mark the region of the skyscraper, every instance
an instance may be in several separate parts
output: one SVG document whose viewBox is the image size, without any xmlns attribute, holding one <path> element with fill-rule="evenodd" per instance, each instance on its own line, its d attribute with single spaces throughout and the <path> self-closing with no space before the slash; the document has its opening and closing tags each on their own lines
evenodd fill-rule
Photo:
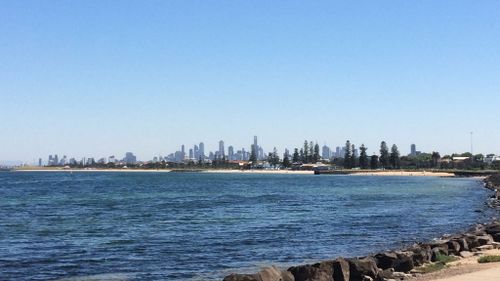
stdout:
<svg viewBox="0 0 500 281">
<path fill-rule="evenodd" d="M 235 160 L 234 157 L 234 150 L 233 146 L 229 146 L 228 149 L 228 160 Z"/>
<path fill-rule="evenodd" d="M 259 151 L 258 147 L 257 136 L 254 136 L 253 148 L 255 153 L 256 153 L 257 156 L 258 153 L 258 149 Z"/>
<path fill-rule="evenodd" d="M 200 156 L 203 160 L 205 158 L 204 143 L 202 142 L 200 142 L 199 147 L 199 158 Z"/>
<path fill-rule="evenodd" d="M 331 154 L 330 149 L 328 146 L 324 145 L 322 148 L 322 158 L 325 159 L 329 159 L 331 158 Z"/>
<path fill-rule="evenodd" d="M 135 155 L 131 152 L 128 152 L 125 154 L 125 158 L 122 160 L 127 164 L 135 164 L 137 160 Z M 91 159 L 90 157 L 89 159 Z"/>
<path fill-rule="evenodd" d="M 412 156 L 416 156 L 417 152 L 416 154 L 416 146 L 415 144 L 411 144 L 411 151 L 410 155 Z"/>
<path fill-rule="evenodd" d="M 224 142 L 225 141 L 221 140 L 219 142 L 219 152 L 218 150 L 219 157 L 222 157 L 220 158 L 224 157 L 225 153 Z"/>
<path fill-rule="evenodd" d="M 183 161 L 186 157 L 185 148 L 184 144 L 182 145 L 181 146 L 181 157 Z"/>
</svg>

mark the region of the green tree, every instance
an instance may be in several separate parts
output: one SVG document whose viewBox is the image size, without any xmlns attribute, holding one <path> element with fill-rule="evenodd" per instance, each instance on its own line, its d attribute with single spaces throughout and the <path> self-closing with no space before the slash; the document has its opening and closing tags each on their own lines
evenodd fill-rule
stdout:
<svg viewBox="0 0 500 281">
<path fill-rule="evenodd" d="M 350 163 L 351 168 L 355 168 L 356 166 L 356 157 L 355 150 L 356 152 L 355 146 L 353 143 L 351 146 L 351 156 L 350 160 L 351 164 Z"/>
<path fill-rule="evenodd" d="M 271 158 L 269 162 L 269 163 L 275 167 L 278 165 L 279 165 L 280 161 L 278 153 L 276 147 L 275 148 L 274 146 L 272 154 L 271 152 L 270 154 Z"/>
<path fill-rule="evenodd" d="M 438 168 L 438 164 L 441 157 L 440 156 L 439 152 L 435 152 L 433 151 L 431 156 L 432 160 L 432 167 L 434 168 Z"/>
<path fill-rule="evenodd" d="M 283 167 L 288 168 L 291 166 L 291 165 L 288 154 L 285 153 L 283 158 L 283 162 L 282 163 Z M 298 155 L 298 152 L 297 153 Z M 295 156 L 295 153 L 294 154 Z"/>
<path fill-rule="evenodd" d="M 308 163 L 309 157 L 309 145 L 307 140 L 304 141 L 303 154 L 303 158 L 302 162 L 307 163 Z"/>
<path fill-rule="evenodd" d="M 299 154 L 300 162 L 305 163 L 305 157 L 307 156 L 305 156 L 303 148 L 301 148 Z"/>
<path fill-rule="evenodd" d="M 376 155 L 372 155 L 370 161 L 370 168 L 374 170 L 378 168 L 379 161 L 379 157 Z"/>
<path fill-rule="evenodd" d="M 346 143 L 345 147 L 344 162 L 344 168 L 346 169 L 350 169 L 352 168 L 351 163 L 351 157 L 352 153 L 351 150 L 351 144 L 349 140 L 347 140 Z"/>
<path fill-rule="evenodd" d="M 380 156 L 379 161 L 381 165 L 383 168 L 387 168 L 389 165 L 389 153 L 387 145 L 385 141 L 383 141 L 381 142 L 380 151 Z"/>
<path fill-rule="evenodd" d="M 292 158 L 292 162 L 295 163 L 300 161 L 300 157 L 299 153 L 298 148 L 295 148 L 294 151 Z"/>
<path fill-rule="evenodd" d="M 254 164 L 256 163 L 257 159 L 257 154 L 256 149 L 254 145 L 251 145 L 251 152 L 249 160 L 251 162 Z"/>
<path fill-rule="evenodd" d="M 366 152 L 367 148 L 364 144 L 362 144 L 359 149 L 360 151 L 359 164 L 362 170 L 363 169 L 367 169 L 368 167 L 368 157 Z"/>
<path fill-rule="evenodd" d="M 314 145 L 312 141 L 311 141 L 309 145 L 309 156 L 308 163 L 312 163 L 313 162 L 314 152 Z"/>
<path fill-rule="evenodd" d="M 313 163 L 315 163 L 319 161 L 320 159 L 320 148 L 318 144 L 316 143 L 314 146 L 313 161 Z"/>
<path fill-rule="evenodd" d="M 395 145 L 397 144 L 393 144 L 393 145 L 391 148 L 390 158 L 390 162 L 393 168 L 398 169 L 400 168 L 400 154 L 397 146 Z"/>
</svg>

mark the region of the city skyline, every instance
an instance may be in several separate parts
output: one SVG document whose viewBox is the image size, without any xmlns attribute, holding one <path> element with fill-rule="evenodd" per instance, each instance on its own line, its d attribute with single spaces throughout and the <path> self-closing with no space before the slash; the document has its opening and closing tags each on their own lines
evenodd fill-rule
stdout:
<svg viewBox="0 0 500 281">
<path fill-rule="evenodd" d="M 131 151 L 143 159 L 204 140 L 208 150 L 216 151 L 220 139 L 237 150 L 251 145 L 253 135 L 259 135 L 261 146 L 271 149 L 275 146 L 281 151 L 308 139 L 332 146 L 348 139 L 358 145 L 364 143 L 373 153 L 382 139 L 407 150 L 411 143 L 417 143 L 421 151 L 439 151 L 443 154 L 469 151 L 472 131 L 474 153 L 500 153 L 500 116 L 497 111 L 500 106 L 500 24 L 497 13 L 500 2 L 491 0 L 481 2 L 455 1 L 394 2 L 390 1 L 335 2 L 327 1 L 303 2 L 242 2 L 212 1 L 206 2 L 174 1 L 141 3 L 135 1 L 105 2 L 89 0 L 58 3 L 39 1 L 9 1 L 2 1 L 0 12 L 0 111 L 4 120 L 0 123 L 0 161 L 37 162 L 32 158 L 60 152 L 77 156 L 119 154 Z"/>
<path fill-rule="evenodd" d="M 205 146 L 203 141 L 198 144 L 194 144 L 192 148 L 183 144 L 179 146 L 179 150 L 163 153 L 140 159 L 132 152 L 126 152 L 124 158 L 117 157 L 115 154 L 101 157 L 96 157 L 89 155 L 78 157 L 69 157 L 64 153 L 59 160 L 59 154 L 50 154 L 46 162 L 42 157 L 32 163 L 22 163 L 41 166 L 63 166 L 68 164 L 73 165 L 79 163 L 83 165 L 91 165 L 95 163 L 116 163 L 129 164 L 155 162 L 177 162 L 175 163 L 206 161 L 222 160 L 229 161 L 249 161 L 251 156 L 251 150 L 256 148 L 256 154 L 257 160 L 262 161 L 267 160 L 268 154 L 272 152 L 276 149 L 278 153 L 278 157 L 282 160 L 286 154 L 290 159 L 295 149 L 301 150 L 304 146 L 292 146 L 283 148 L 281 151 L 273 147 L 266 150 L 258 143 L 258 137 L 254 135 L 253 142 L 249 148 L 235 149 L 233 145 L 228 145 L 226 149 L 224 140 L 218 140 L 218 148 L 214 150 L 205 151 Z M 318 142 L 308 141 L 310 147 L 317 144 L 319 147 L 319 155 L 321 160 L 331 160 L 337 158 L 344 158 L 345 152 L 345 144 L 328 146 L 327 144 L 320 145 Z M 409 153 L 406 153 L 406 149 L 402 148 L 395 144 L 402 156 L 415 157 L 423 153 L 431 154 L 432 151 L 425 151 L 417 150 L 417 145 L 412 143 L 409 148 Z M 355 157 L 359 157 L 359 146 L 365 144 L 358 145 L 351 143 L 355 148 L 353 152 Z M 379 155 L 379 150 L 371 152 L 367 150 L 367 155 Z M 190 153 L 186 153 L 186 146 L 189 152 Z M 463 152 L 455 152 L 459 154 Z M 440 155 L 445 157 L 445 154 Z"/>
<path fill-rule="evenodd" d="M 234 145 L 230 143 L 226 148 L 224 140 L 215 141 L 211 149 L 205 150 L 205 142 L 201 141 L 192 145 L 180 144 L 176 148 L 166 149 L 161 152 L 150 155 L 139 155 L 134 152 L 129 152 L 135 150 L 131 149 L 122 152 L 102 153 L 97 157 L 92 153 L 81 155 L 69 153 L 54 153 L 48 154 L 49 158 L 46 162 L 43 155 L 32 156 L 30 160 L 21 161 L 19 160 L 0 160 L 0 164 L 5 165 L 27 164 L 36 165 L 40 163 L 40 158 L 45 163 L 50 163 L 50 157 L 57 157 L 61 155 L 67 158 L 67 155 L 74 155 L 70 158 L 80 161 L 83 160 L 100 160 L 115 156 L 129 153 L 133 153 L 137 160 L 145 162 L 154 160 L 155 158 L 162 157 L 174 161 L 193 159 L 198 160 L 200 155 L 204 155 L 204 159 L 214 159 L 214 157 L 222 158 L 220 152 L 222 147 L 224 157 L 230 156 L 230 149 L 236 155 L 241 155 L 237 158 L 228 160 L 248 160 L 252 147 L 257 144 L 257 157 L 260 161 L 266 158 L 268 152 L 272 152 L 275 147 L 278 151 L 281 158 L 285 153 L 292 154 L 294 148 L 302 149 L 303 141 L 298 144 L 279 147 L 270 145 L 265 150 L 263 145 L 258 144 L 258 137 L 254 136 L 250 144 L 241 146 Z M 457 153 L 464 153 L 469 152 L 472 147 L 472 140 L 469 132 L 468 146 L 470 150 L 454 151 L 444 153 L 438 149 L 430 150 L 424 149 L 416 150 L 416 144 L 412 142 L 406 146 L 402 146 L 396 143 L 387 142 L 389 145 L 396 144 L 403 155 L 408 155 L 415 156 L 423 152 L 428 153 L 435 151 L 439 152 L 443 155 Z M 324 155 L 327 153 L 336 157 L 341 157 L 344 153 L 344 149 L 345 142 L 333 143 L 309 141 L 320 146 L 320 155 L 325 159 Z M 367 148 L 368 155 L 379 154 L 380 142 L 374 146 L 367 146 L 365 142 L 358 143 L 351 141 L 356 147 L 355 154 L 358 154 L 358 149 L 363 143 Z M 500 154 L 493 151 L 480 152 L 475 150 L 473 154 Z M 122 158 L 117 157 L 117 161 Z"/>
</svg>

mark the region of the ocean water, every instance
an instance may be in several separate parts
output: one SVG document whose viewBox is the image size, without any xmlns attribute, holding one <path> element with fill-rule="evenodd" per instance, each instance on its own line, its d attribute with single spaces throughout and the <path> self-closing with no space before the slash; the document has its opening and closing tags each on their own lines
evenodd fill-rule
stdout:
<svg viewBox="0 0 500 281">
<path fill-rule="evenodd" d="M 254 272 L 260 266 L 273 264 L 286 266 L 342 256 L 362 255 L 463 230 L 489 216 L 484 203 L 489 193 L 477 179 L 419 177 L 340 176 L 180 173 L 19 173 L 0 173 L 0 280 L 84 280 L 92 277 L 105 280 L 218 280 L 232 272 Z"/>
</svg>

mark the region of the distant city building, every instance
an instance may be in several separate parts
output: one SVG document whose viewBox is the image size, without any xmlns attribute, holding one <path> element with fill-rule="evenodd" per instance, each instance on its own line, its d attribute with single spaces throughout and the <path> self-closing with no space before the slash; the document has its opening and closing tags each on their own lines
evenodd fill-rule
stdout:
<svg viewBox="0 0 500 281">
<path fill-rule="evenodd" d="M 40 166 L 41 168 L 42 164 L 42 158 L 39 158 L 38 162 L 38 166 Z"/>
<path fill-rule="evenodd" d="M 131 152 L 128 152 L 125 154 L 125 158 L 122 160 L 127 164 L 136 164 L 137 160 L 136 156 Z"/>
<path fill-rule="evenodd" d="M 200 142 L 199 147 L 199 158 L 205 159 L 203 158 L 207 157 L 205 156 L 204 143 L 202 142 Z"/>
<path fill-rule="evenodd" d="M 421 154 L 421 151 L 417 151 L 416 149 L 416 145 L 415 144 L 411 144 L 410 151 L 409 157 L 410 156 L 415 157 Z"/>
<path fill-rule="evenodd" d="M 219 157 L 222 157 L 220 158 L 224 157 L 225 153 L 224 141 L 220 140 L 219 143 L 219 148 L 218 153 Z"/>
<path fill-rule="evenodd" d="M 233 146 L 229 146 L 228 149 L 228 160 L 237 160 L 235 159 L 234 158 L 234 148 Z"/>
<path fill-rule="evenodd" d="M 322 158 L 325 159 L 330 159 L 331 157 L 331 152 L 329 147 L 325 145 L 322 148 Z"/>
<path fill-rule="evenodd" d="M 194 159 L 194 149 L 189 149 L 189 159 Z"/>
<path fill-rule="evenodd" d="M 410 155 L 412 156 L 416 156 L 416 146 L 415 144 L 411 144 L 411 150 Z"/>
<path fill-rule="evenodd" d="M 86 164 L 87 166 L 91 166 L 95 164 L 95 162 L 94 158 L 91 157 L 87 159 Z"/>
</svg>

